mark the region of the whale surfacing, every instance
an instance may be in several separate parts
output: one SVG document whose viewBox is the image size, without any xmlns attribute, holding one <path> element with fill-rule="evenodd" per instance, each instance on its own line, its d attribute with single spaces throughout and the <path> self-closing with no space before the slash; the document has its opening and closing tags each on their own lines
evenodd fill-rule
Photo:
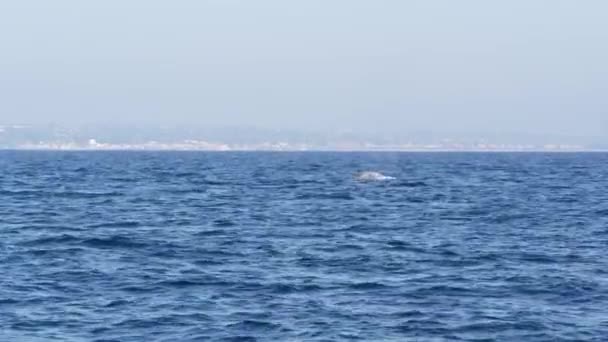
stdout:
<svg viewBox="0 0 608 342">
<path fill-rule="evenodd" d="M 389 176 L 383 175 L 382 173 L 374 171 L 364 171 L 359 173 L 358 173 L 355 178 L 360 181 L 380 181 L 393 180 L 396 178 Z"/>
</svg>

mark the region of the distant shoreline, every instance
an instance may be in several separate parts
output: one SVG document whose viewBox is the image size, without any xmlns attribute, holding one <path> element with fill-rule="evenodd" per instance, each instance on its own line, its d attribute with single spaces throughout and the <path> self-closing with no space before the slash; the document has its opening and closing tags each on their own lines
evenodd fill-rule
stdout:
<svg viewBox="0 0 608 342">
<path fill-rule="evenodd" d="M 279 150 L 267 149 L 233 149 L 225 150 L 203 149 L 174 149 L 168 148 L 164 149 L 144 148 L 140 149 L 134 148 L 116 148 L 112 149 L 76 148 L 63 149 L 59 148 L 6 148 L 0 147 L 0 151 L 27 152 L 190 152 L 213 153 L 229 153 L 233 152 L 244 153 L 258 153 L 262 152 L 273 153 L 317 153 L 321 152 L 334 153 L 608 153 L 608 149 L 579 149 L 575 150 L 543 149 L 517 150 L 499 150 L 467 149 L 458 150 L 454 149 L 308 149 L 304 150 L 292 149 Z"/>
</svg>

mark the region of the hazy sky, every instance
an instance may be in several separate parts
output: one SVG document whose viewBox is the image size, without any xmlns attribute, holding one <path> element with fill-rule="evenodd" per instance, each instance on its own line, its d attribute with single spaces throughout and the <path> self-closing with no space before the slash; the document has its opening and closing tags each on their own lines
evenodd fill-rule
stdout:
<svg viewBox="0 0 608 342">
<path fill-rule="evenodd" d="M 360 130 L 399 130 L 512 131 L 608 136 L 608 0 L 519 0 L 499 1 L 477 0 L 365 0 L 174 0 L 108 0 L 100 1 L 66 0 L 0 1 L 0 123 L 36 123 L 143 122 L 258 125 L 263 127 L 316 129 L 338 127 Z"/>
</svg>

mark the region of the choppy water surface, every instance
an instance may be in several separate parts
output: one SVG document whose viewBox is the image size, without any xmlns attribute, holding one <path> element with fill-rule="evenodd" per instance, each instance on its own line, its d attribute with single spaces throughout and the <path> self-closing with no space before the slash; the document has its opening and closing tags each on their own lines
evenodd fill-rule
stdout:
<svg viewBox="0 0 608 342">
<path fill-rule="evenodd" d="M 608 336 L 608 154 L 599 154 L 218 153 L 151 153 L 117 152 L 76 153 L 0 151 L 0 341 L 394 341 L 605 341 Z M 358 181 L 354 175 L 367 170 L 396 178 L 382 181 Z"/>
</svg>

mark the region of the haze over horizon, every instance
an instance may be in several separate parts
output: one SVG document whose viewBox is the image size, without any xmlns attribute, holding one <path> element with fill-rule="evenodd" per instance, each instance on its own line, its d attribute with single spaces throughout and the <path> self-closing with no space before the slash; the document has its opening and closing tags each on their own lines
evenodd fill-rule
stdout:
<svg viewBox="0 0 608 342">
<path fill-rule="evenodd" d="M 0 123 L 43 124 L 117 124 L 251 126 L 273 129 L 316 131 L 338 129 L 365 132 L 426 131 L 508 133 L 600 137 L 608 135 L 607 91 L 608 67 L 608 23 L 604 19 L 608 3 L 597 0 L 578 2 L 562 0 L 514 1 L 499 3 L 472 0 L 457 2 L 442 0 L 412 1 L 312 1 L 291 2 L 265 0 L 254 2 L 228 0 L 167 2 L 135 0 L 127 2 L 112 0 L 96 3 L 62 0 L 50 2 L 27 0 L 0 4 Z"/>
</svg>

